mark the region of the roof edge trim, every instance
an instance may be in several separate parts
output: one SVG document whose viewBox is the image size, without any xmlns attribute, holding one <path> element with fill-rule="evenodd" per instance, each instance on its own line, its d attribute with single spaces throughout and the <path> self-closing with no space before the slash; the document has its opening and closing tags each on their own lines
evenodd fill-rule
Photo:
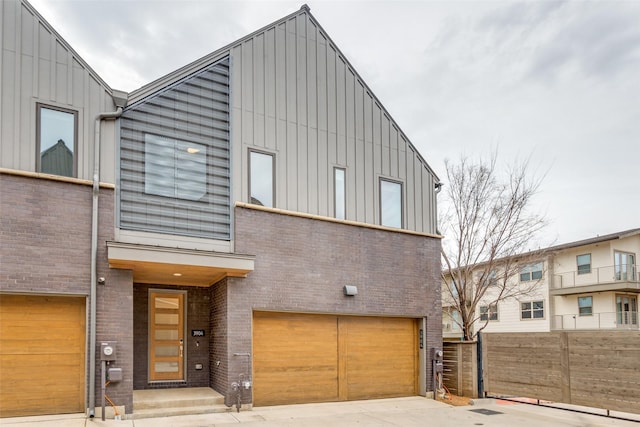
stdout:
<svg viewBox="0 0 640 427">
<path fill-rule="evenodd" d="M 65 39 L 55 29 L 27 0 L 21 0 L 21 3 L 50 31 L 65 48 L 69 49 L 73 57 L 79 61 L 87 70 L 109 93 L 111 95 L 113 94 L 113 90 L 100 76 Z"/>
</svg>

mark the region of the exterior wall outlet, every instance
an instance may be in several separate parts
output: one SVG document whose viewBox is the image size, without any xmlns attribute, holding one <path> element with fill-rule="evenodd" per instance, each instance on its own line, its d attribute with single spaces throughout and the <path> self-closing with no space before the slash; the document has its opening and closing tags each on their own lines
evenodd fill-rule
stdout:
<svg viewBox="0 0 640 427">
<path fill-rule="evenodd" d="M 195 365 L 195 369 L 198 370 L 202 370 L 203 368 L 203 364 L 199 363 L 196 363 Z"/>
</svg>

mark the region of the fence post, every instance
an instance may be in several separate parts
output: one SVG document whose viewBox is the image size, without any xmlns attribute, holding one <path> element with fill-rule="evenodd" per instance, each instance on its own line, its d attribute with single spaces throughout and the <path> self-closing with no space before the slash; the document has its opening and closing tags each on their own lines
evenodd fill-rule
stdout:
<svg viewBox="0 0 640 427">
<path fill-rule="evenodd" d="M 463 379 L 465 375 L 463 361 L 463 357 L 464 349 L 462 344 L 458 343 L 455 347 L 456 349 L 457 369 L 457 373 L 456 377 L 457 381 L 457 394 L 463 397 L 464 393 L 463 384 Z"/>
<path fill-rule="evenodd" d="M 571 387 L 569 357 L 569 332 L 560 332 L 560 367 L 562 402 L 567 403 L 571 403 Z"/>
<path fill-rule="evenodd" d="M 482 338 L 482 334 L 480 331 L 477 335 L 477 350 L 476 354 L 477 358 L 477 375 L 478 397 L 481 398 L 485 397 L 484 394 L 483 363 Z"/>
</svg>

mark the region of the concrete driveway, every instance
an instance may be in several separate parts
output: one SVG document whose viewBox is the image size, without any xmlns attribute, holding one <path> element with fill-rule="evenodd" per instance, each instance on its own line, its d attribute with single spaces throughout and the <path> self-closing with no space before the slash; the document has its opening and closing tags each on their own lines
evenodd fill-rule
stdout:
<svg viewBox="0 0 640 427">
<path fill-rule="evenodd" d="M 5 427 L 204 427 L 254 426 L 259 427 L 294 426 L 317 427 L 338 426 L 342 427 L 363 426 L 379 427 L 448 426 L 462 427 L 469 426 L 536 426 L 574 426 L 578 427 L 617 426 L 638 426 L 637 422 L 609 418 L 526 404 L 498 401 L 488 401 L 472 406 L 455 407 L 421 397 L 404 398 L 332 403 L 279 406 L 255 408 L 251 411 L 234 412 L 121 421 L 109 420 L 104 422 L 99 419 L 89 420 L 80 415 L 10 418 L 0 419 L 0 426 Z"/>
</svg>

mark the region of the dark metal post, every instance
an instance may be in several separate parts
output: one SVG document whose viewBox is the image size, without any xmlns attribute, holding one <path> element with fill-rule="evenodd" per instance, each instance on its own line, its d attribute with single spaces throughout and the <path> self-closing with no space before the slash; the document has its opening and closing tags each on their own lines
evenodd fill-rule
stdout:
<svg viewBox="0 0 640 427">
<path fill-rule="evenodd" d="M 483 364 L 482 341 L 482 334 L 480 331 L 477 335 L 477 364 L 478 386 L 478 397 L 481 398 L 486 397 L 484 396 L 485 390 L 484 392 L 483 373 Z"/>
<path fill-rule="evenodd" d="M 105 397 L 106 389 L 105 391 L 106 385 L 106 361 L 102 359 L 101 364 L 101 404 L 102 410 L 101 408 L 102 413 L 101 415 L 102 421 L 105 421 Z"/>
</svg>

